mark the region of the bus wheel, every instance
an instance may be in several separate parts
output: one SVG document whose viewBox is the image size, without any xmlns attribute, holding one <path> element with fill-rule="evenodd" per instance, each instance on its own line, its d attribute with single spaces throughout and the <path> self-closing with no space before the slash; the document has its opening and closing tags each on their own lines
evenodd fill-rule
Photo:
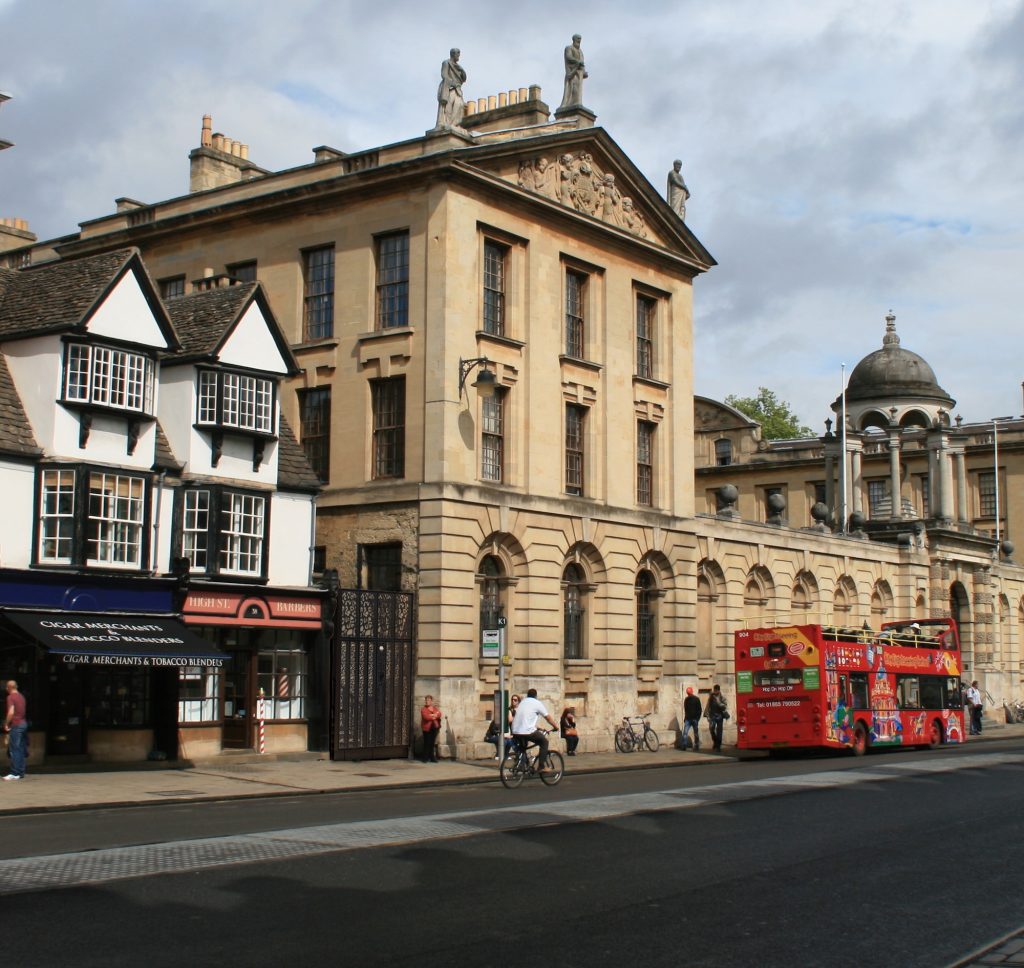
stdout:
<svg viewBox="0 0 1024 968">
<path fill-rule="evenodd" d="M 852 751 L 854 756 L 862 756 L 867 752 L 868 742 L 867 731 L 863 725 L 859 724 L 855 729 L 853 739 Z"/>
<path fill-rule="evenodd" d="M 934 749 L 942 745 L 943 741 L 943 735 L 941 723 L 937 720 L 934 720 L 929 734 L 929 748 Z"/>
</svg>

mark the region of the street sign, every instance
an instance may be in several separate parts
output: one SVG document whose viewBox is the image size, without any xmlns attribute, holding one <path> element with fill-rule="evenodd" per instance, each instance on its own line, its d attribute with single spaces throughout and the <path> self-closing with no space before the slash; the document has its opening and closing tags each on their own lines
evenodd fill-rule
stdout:
<svg viewBox="0 0 1024 968">
<path fill-rule="evenodd" d="M 500 629 L 486 629 L 481 631 L 481 655 L 485 658 L 499 658 L 501 651 L 501 641 L 502 635 Z"/>
</svg>

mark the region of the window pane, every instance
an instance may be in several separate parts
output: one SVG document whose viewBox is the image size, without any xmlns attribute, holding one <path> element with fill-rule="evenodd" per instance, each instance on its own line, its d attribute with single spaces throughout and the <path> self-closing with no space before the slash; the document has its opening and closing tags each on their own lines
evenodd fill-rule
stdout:
<svg viewBox="0 0 1024 968">
<path fill-rule="evenodd" d="M 300 430 L 301 440 L 307 459 L 322 482 L 329 479 L 331 393 L 330 388 L 317 388 L 300 392 Z"/>
<path fill-rule="evenodd" d="M 184 500 L 182 544 L 182 555 L 189 560 L 190 570 L 205 571 L 208 567 L 210 512 L 210 492 L 206 490 L 190 490 L 185 492 Z"/>
<path fill-rule="evenodd" d="M 408 326 L 409 237 L 407 232 L 377 238 L 377 329 L 383 329 Z"/>
<path fill-rule="evenodd" d="M 404 475 L 404 422 L 405 410 L 404 377 L 373 381 L 371 388 L 373 400 L 373 470 L 375 478 L 400 477 Z"/>
<path fill-rule="evenodd" d="M 488 241 L 484 249 L 484 307 L 483 328 L 485 332 L 496 335 L 504 335 L 505 265 L 507 250 L 504 246 Z"/>
<path fill-rule="evenodd" d="M 99 563 L 140 567 L 142 562 L 141 552 L 145 486 L 144 479 L 111 474 L 93 473 L 89 479 L 89 506 L 87 528 L 87 561 L 92 564 Z"/>
<path fill-rule="evenodd" d="M 584 408 L 569 404 L 566 408 L 565 454 L 565 477 L 567 494 L 582 495 L 584 487 Z"/>
<path fill-rule="evenodd" d="M 481 405 L 481 425 L 482 429 L 481 450 L 481 475 L 484 480 L 500 482 L 503 478 L 504 422 L 504 393 L 497 391 L 490 397 L 483 399 Z"/>
<path fill-rule="evenodd" d="M 584 358 L 584 289 L 585 277 L 573 272 L 566 272 L 566 316 L 565 327 L 566 347 L 565 351 L 566 355 L 580 359 Z"/>
<path fill-rule="evenodd" d="M 219 720 L 220 670 L 197 667 L 188 667 L 180 669 L 179 678 L 179 690 L 178 719 L 180 723 L 212 722 Z"/>
<path fill-rule="evenodd" d="M 257 690 L 262 689 L 265 699 L 265 714 L 267 719 L 280 720 L 300 719 L 304 717 L 304 706 L 307 687 L 307 656 L 301 648 L 288 640 L 286 632 L 275 633 L 279 638 L 272 648 L 260 648 L 257 659 Z"/>
<path fill-rule="evenodd" d="M 333 307 L 335 250 L 333 246 L 306 251 L 305 255 L 304 338 L 310 340 L 328 338 L 333 335 Z"/>
<path fill-rule="evenodd" d="M 653 444 L 654 428 L 652 424 L 642 421 L 637 423 L 637 503 L 642 505 L 649 506 L 653 503 Z"/>
<path fill-rule="evenodd" d="M 263 496 L 225 493 L 222 498 L 220 570 L 227 573 L 257 575 L 262 574 L 262 562 L 264 531 L 264 512 L 265 500 Z"/>
<path fill-rule="evenodd" d="M 996 485 L 994 472 L 984 472 L 979 474 L 978 480 L 979 490 L 979 516 L 986 517 L 994 517 L 996 513 Z"/>
<path fill-rule="evenodd" d="M 647 297 L 637 296 L 636 305 L 637 318 L 636 323 L 636 333 L 637 375 L 644 378 L 652 378 L 653 372 L 655 302 Z"/>
<path fill-rule="evenodd" d="M 39 546 L 39 559 L 46 562 L 69 563 L 72 558 L 75 512 L 75 471 L 43 471 L 41 490 L 41 512 Z"/>
</svg>

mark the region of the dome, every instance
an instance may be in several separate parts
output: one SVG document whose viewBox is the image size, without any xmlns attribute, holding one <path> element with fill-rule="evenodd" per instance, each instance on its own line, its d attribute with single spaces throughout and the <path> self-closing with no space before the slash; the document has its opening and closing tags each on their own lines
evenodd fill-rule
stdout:
<svg viewBox="0 0 1024 968">
<path fill-rule="evenodd" d="M 891 312 L 886 317 L 886 330 L 882 348 L 867 355 L 853 369 L 847 385 L 847 401 L 868 401 L 888 402 L 910 397 L 924 401 L 933 401 L 951 408 L 955 403 L 946 391 L 938 385 L 934 372 L 928 363 L 920 356 L 900 346 L 900 340 L 895 330 L 895 317 Z"/>
</svg>

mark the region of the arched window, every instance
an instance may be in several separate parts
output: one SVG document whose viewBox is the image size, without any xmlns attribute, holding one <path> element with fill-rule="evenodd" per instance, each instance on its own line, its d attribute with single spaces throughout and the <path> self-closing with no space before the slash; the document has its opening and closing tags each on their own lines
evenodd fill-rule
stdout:
<svg viewBox="0 0 1024 968">
<path fill-rule="evenodd" d="M 656 659 L 657 617 L 657 589 L 654 577 L 649 570 L 642 570 L 636 575 L 635 586 L 636 614 L 636 639 L 637 659 Z"/>
<path fill-rule="evenodd" d="M 565 567 L 562 578 L 564 621 L 564 659 L 581 659 L 585 657 L 586 637 L 586 604 L 588 589 L 587 577 L 582 567 L 574 562 Z"/>
<path fill-rule="evenodd" d="M 874 628 L 880 628 L 881 624 L 887 620 L 890 614 L 892 606 L 892 595 L 888 583 L 881 580 L 876 583 L 872 592 L 870 605 L 871 611 L 871 623 Z"/>
<path fill-rule="evenodd" d="M 758 567 L 748 575 L 748 579 L 745 587 L 743 604 L 745 623 L 747 627 L 752 628 L 771 625 L 770 605 L 771 579 L 766 569 Z"/>
<path fill-rule="evenodd" d="M 715 441 L 715 462 L 717 466 L 725 466 L 731 464 L 732 460 L 732 442 L 726 438 L 721 438 Z"/>
<path fill-rule="evenodd" d="M 504 570 L 501 560 L 493 555 L 486 555 L 481 562 L 477 576 L 480 592 L 480 631 L 499 628 L 499 618 L 505 618 L 506 612 Z"/>
</svg>

